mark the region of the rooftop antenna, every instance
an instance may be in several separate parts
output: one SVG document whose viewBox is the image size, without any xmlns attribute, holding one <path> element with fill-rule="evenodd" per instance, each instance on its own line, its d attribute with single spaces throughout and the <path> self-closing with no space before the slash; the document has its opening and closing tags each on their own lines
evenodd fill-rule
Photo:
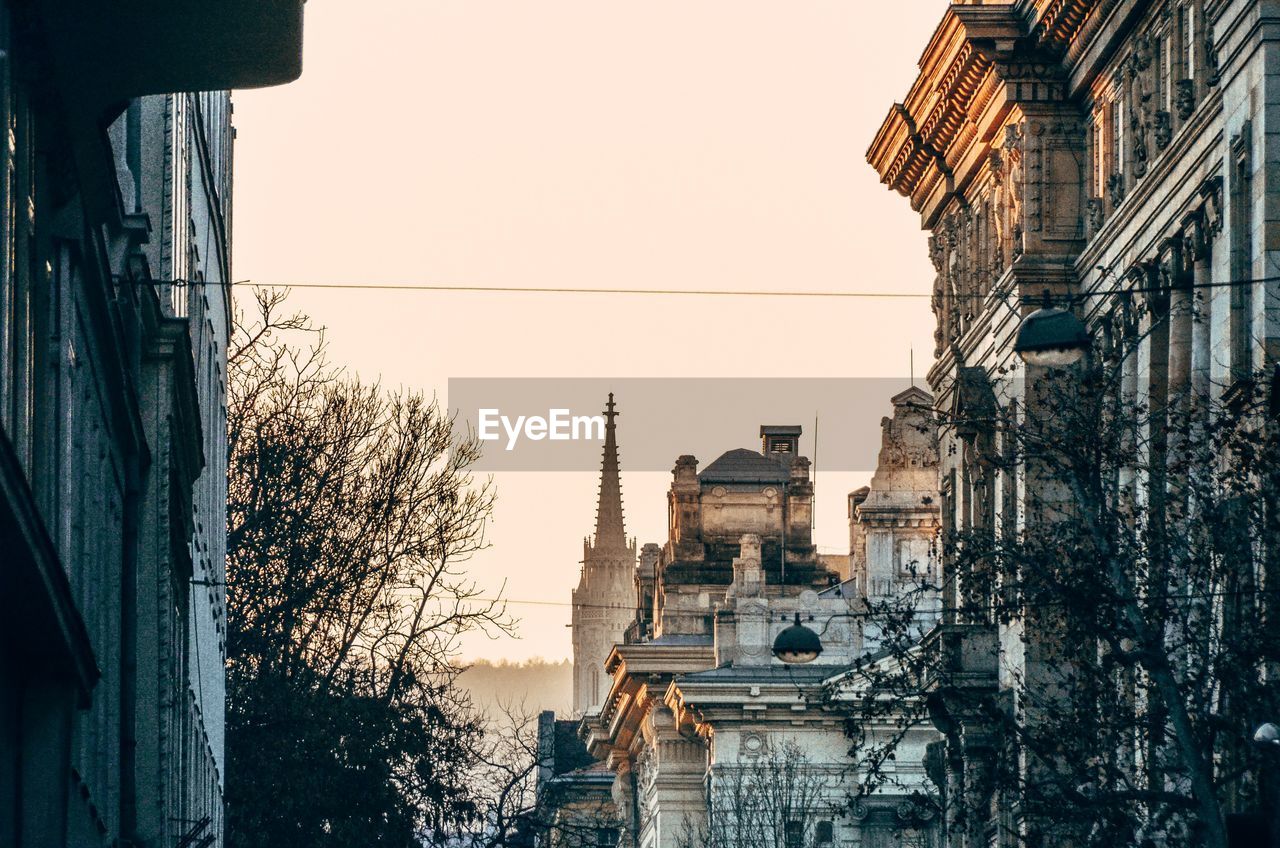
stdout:
<svg viewBox="0 0 1280 848">
<path fill-rule="evenodd" d="M 911 387 L 915 388 L 914 375 L 914 349 L 912 345 L 909 349 L 909 359 L 910 379 Z"/>
</svg>

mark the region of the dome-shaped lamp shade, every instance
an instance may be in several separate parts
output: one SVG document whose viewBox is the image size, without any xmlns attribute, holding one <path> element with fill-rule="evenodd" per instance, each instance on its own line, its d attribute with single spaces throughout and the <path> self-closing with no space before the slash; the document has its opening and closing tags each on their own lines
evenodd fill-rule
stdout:
<svg viewBox="0 0 1280 848">
<path fill-rule="evenodd" d="M 1253 736 L 1253 741 L 1258 744 L 1263 745 L 1280 746 L 1280 731 L 1275 724 L 1269 723 L 1265 723 L 1257 728 Z"/>
<path fill-rule="evenodd" d="M 1024 361 L 1032 365 L 1052 367 L 1060 367 L 1073 364 L 1081 359 L 1090 344 L 1090 337 L 1083 323 L 1070 311 L 1046 305 L 1025 318 L 1018 332 L 1014 349 Z"/>
<path fill-rule="evenodd" d="M 813 662 L 822 652 L 822 646 L 818 634 L 801 624 L 798 612 L 793 624 L 782 630 L 774 641 L 772 652 L 782 662 L 788 664 L 803 664 Z"/>
</svg>

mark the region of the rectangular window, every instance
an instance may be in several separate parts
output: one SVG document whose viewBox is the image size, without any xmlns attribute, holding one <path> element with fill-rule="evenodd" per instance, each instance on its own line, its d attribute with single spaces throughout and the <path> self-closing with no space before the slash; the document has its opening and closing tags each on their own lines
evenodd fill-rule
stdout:
<svg viewBox="0 0 1280 848">
<path fill-rule="evenodd" d="M 1177 8 L 1177 18 L 1178 60 L 1176 70 L 1180 78 L 1188 78 L 1191 73 L 1191 66 L 1187 60 L 1189 53 L 1191 35 L 1190 28 L 1190 11 L 1187 4 L 1183 3 Z"/>
<path fill-rule="evenodd" d="M 1123 97 L 1123 91 L 1118 91 L 1113 106 L 1113 120 L 1114 142 L 1113 150 L 1114 162 L 1114 172 L 1121 175 L 1125 173 L 1125 146 L 1127 141 L 1126 128 L 1126 113 Z"/>
<path fill-rule="evenodd" d="M 1164 34 L 1155 39 L 1155 67 L 1153 100 L 1157 108 L 1167 111 L 1171 108 L 1168 99 L 1168 93 L 1170 86 L 1168 80 L 1168 39 Z"/>
<path fill-rule="evenodd" d="M 1185 21 L 1186 31 L 1186 54 L 1185 58 L 1186 68 L 1186 78 L 1195 79 L 1197 68 L 1195 40 L 1197 36 L 1196 27 L 1196 11 L 1193 5 L 1189 3 L 1183 7 L 1182 13 Z"/>
<path fill-rule="evenodd" d="M 1230 365 L 1232 378 L 1237 380 L 1246 378 L 1252 369 L 1253 335 L 1253 285 L 1243 282 L 1253 278 L 1253 192 L 1251 150 L 1251 123 L 1246 121 L 1239 134 L 1233 138 L 1231 148 L 1231 195 L 1230 208 L 1231 278 L 1234 284 L 1230 288 Z"/>
<path fill-rule="evenodd" d="M 32 356 L 34 344 L 31 308 L 32 273 L 36 263 L 35 236 L 34 153 L 32 120 L 25 90 L 14 82 L 12 67 L 12 52 L 7 52 L 0 61 L 0 130 L 3 140 L 0 159 L 0 208 L 3 212 L 3 245 L 0 262 L 0 401 L 3 405 L 0 420 L 26 470 L 31 471 L 32 449 Z"/>
</svg>

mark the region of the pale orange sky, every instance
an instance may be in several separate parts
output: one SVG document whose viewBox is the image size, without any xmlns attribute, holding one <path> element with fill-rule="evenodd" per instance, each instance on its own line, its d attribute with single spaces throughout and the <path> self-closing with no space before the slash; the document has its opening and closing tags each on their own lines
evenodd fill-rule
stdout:
<svg viewBox="0 0 1280 848">
<path fill-rule="evenodd" d="M 902 198 L 881 187 L 863 155 L 891 103 L 906 94 L 922 49 L 947 5 L 933 0 L 869 3 L 852 0 L 651 0 L 623 3 L 606 0 L 312 0 L 307 4 L 303 78 L 289 87 L 236 93 L 234 278 L 270 282 L 412 283 L 544 287 L 928 291 L 932 276 L 918 219 Z M 295 290 L 291 302 L 328 328 L 333 360 L 386 383 L 444 393 L 449 377 L 905 376 L 913 346 L 918 376 L 929 366 L 933 326 L 927 299 L 860 300 Z M 499 501 L 491 531 L 492 548 L 472 562 L 476 579 L 515 598 L 566 602 L 577 580 L 582 538 L 594 525 L 595 478 L 582 472 L 499 474 Z M 522 622 L 518 639 L 468 640 L 466 656 L 514 659 L 569 656 L 568 607 L 512 605 Z M 667 473 L 626 473 L 625 398 L 619 397 L 627 529 L 642 542 L 665 539 Z M 847 551 L 844 495 L 868 475 L 828 473 L 818 477 L 817 540 L 823 551 Z M 758 421 L 725 421 L 725 449 L 755 446 Z"/>
</svg>

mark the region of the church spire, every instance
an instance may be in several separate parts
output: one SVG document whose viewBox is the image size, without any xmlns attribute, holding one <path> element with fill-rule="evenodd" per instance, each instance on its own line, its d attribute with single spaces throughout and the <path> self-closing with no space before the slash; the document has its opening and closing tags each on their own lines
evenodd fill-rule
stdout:
<svg viewBox="0 0 1280 848">
<path fill-rule="evenodd" d="M 594 547 L 603 550 L 625 550 L 627 546 L 623 518 L 615 419 L 618 414 L 615 410 L 614 396 L 610 392 L 604 415 L 606 419 L 605 436 Z"/>
</svg>

